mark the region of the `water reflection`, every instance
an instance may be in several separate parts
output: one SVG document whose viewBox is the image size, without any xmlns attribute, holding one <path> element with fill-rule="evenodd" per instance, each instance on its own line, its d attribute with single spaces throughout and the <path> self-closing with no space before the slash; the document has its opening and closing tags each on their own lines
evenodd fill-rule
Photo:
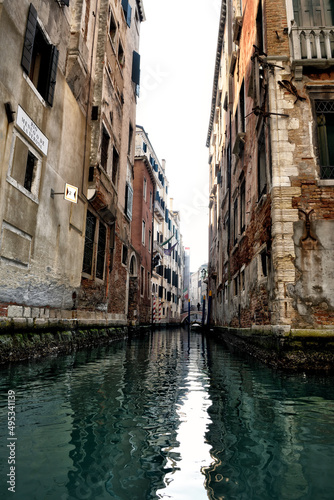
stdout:
<svg viewBox="0 0 334 500">
<path fill-rule="evenodd" d="M 333 498 L 334 482 L 332 467 L 334 460 L 334 378 L 283 375 L 274 372 L 252 360 L 227 350 L 225 346 L 213 340 L 207 340 L 198 334 L 174 330 L 155 332 L 144 337 L 121 341 L 104 348 L 81 352 L 58 358 L 13 365 L 1 370 L 0 440 L 3 445 L 8 437 L 6 400 L 8 388 L 16 391 L 16 405 L 17 444 L 16 468 L 17 474 L 15 500 L 39 500 L 108 499 L 131 500 L 170 499 L 175 500 L 228 499 L 324 500 Z M 5 483 L 8 470 L 6 449 L 4 445 L 0 449 L 0 492 L 8 492 L 1 498 L 12 498 Z"/>
</svg>

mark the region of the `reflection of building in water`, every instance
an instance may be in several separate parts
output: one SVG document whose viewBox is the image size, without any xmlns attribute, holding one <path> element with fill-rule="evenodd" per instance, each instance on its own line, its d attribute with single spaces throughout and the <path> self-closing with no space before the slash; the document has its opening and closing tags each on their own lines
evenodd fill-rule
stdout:
<svg viewBox="0 0 334 500">
<path fill-rule="evenodd" d="M 181 336 L 172 332 L 167 333 L 159 332 L 159 336 L 152 335 L 148 350 L 140 348 L 140 344 L 129 341 L 126 351 L 119 350 L 98 363 L 87 365 L 85 369 L 85 377 L 71 387 L 70 403 L 75 415 L 71 443 L 75 447 L 70 455 L 73 462 L 73 468 L 68 475 L 67 490 L 71 498 L 95 498 L 106 489 L 109 494 L 121 499 L 137 498 L 140 491 L 140 498 L 148 498 L 165 485 L 164 476 L 173 469 L 177 469 L 180 458 L 178 450 L 177 430 L 181 422 L 177 410 L 181 396 L 185 391 L 183 381 L 187 374 L 187 366 L 183 359 L 188 359 L 188 333 L 184 332 Z"/>
<path fill-rule="evenodd" d="M 301 441 L 300 415 L 295 406 L 296 385 L 287 380 L 285 399 L 281 400 L 282 387 L 281 380 L 265 367 L 256 366 L 253 370 L 245 361 L 227 356 L 222 359 L 219 354 L 221 346 L 208 342 L 211 387 L 209 391 L 212 402 L 209 412 L 212 422 L 206 437 L 212 447 L 211 454 L 214 460 L 211 466 L 204 469 L 209 498 L 213 500 L 223 498 L 254 498 L 254 491 L 257 498 L 268 498 L 268 488 L 272 490 L 275 498 L 301 498 L 300 494 L 306 494 L 308 486 L 302 457 L 305 452 L 306 443 Z"/>
</svg>

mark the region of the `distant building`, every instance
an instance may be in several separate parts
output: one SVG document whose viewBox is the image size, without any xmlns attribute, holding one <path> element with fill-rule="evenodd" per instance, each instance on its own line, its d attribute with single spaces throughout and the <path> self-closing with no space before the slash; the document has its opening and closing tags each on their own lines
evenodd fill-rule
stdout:
<svg viewBox="0 0 334 500">
<path fill-rule="evenodd" d="M 202 310 L 204 296 L 206 299 L 207 293 L 207 285 L 205 282 L 208 267 L 207 264 L 203 264 L 197 271 L 190 274 L 190 301 L 192 310 Z"/>
<path fill-rule="evenodd" d="M 133 317 L 132 322 L 142 324 L 150 324 L 152 317 L 152 295 L 151 291 L 152 279 L 152 264 L 154 220 L 153 212 L 154 210 L 154 195 L 156 188 L 156 181 L 153 172 L 152 166 L 145 155 L 139 156 L 136 155 L 134 168 L 133 195 L 133 204 L 131 234 L 132 244 L 137 253 L 138 257 L 132 255 L 130 263 L 130 291 L 133 295 L 133 299 L 130 302 L 130 308 L 133 307 Z"/>
<path fill-rule="evenodd" d="M 333 274 L 334 260 L 334 143 L 333 139 L 334 119 L 333 49 L 334 9 L 332 1 L 310 2 L 298 0 L 249 0 L 248 2 L 222 1 L 208 138 L 210 172 L 209 287 L 212 292 L 212 320 L 215 324 L 245 327 L 266 325 L 275 331 L 288 331 L 292 328 L 320 329 L 334 326 L 334 285 Z"/>
<path fill-rule="evenodd" d="M 181 308 L 181 301 L 183 281 L 182 240 L 180 232 L 180 213 L 173 210 L 172 202 L 169 198 L 168 191 L 169 185 L 165 170 L 166 166 L 165 159 L 160 163 L 147 134 L 142 126 L 137 125 L 136 132 L 136 157 L 146 156 L 152 167 L 156 183 L 156 190 L 154 194 L 154 220 L 153 243 L 152 290 L 152 303 L 155 308 L 155 321 L 165 323 L 177 322 L 180 318 Z"/>
<path fill-rule="evenodd" d="M 188 302 L 190 299 L 190 249 L 189 247 L 185 247 L 184 262 L 184 273 L 183 282 L 184 282 L 182 298 L 182 310 L 185 312 L 189 311 L 188 310 Z"/>
</svg>

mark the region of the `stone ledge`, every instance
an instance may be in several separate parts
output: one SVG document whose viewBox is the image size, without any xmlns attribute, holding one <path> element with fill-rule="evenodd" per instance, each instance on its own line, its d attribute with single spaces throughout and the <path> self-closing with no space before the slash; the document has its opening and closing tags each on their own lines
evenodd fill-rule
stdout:
<svg viewBox="0 0 334 500">
<path fill-rule="evenodd" d="M 0 364 L 42 357 L 49 355 L 65 354 L 81 348 L 84 348 L 107 344 L 115 340 L 123 339 L 127 337 L 129 332 L 128 328 L 118 326 L 111 328 L 97 328 L 58 330 L 49 331 L 47 330 L 38 331 L 34 330 L 27 330 L 0 334 Z"/>
<path fill-rule="evenodd" d="M 217 327 L 213 328 L 213 334 L 229 345 L 241 352 L 245 352 L 273 368 L 291 371 L 297 371 L 318 372 L 323 371 L 330 372 L 334 372 L 334 327 L 330 329 L 304 330 L 300 329 L 292 329 L 288 326 L 280 325 L 269 325 L 269 328 L 255 325 L 251 328 L 243 329 L 224 327 Z"/>
</svg>

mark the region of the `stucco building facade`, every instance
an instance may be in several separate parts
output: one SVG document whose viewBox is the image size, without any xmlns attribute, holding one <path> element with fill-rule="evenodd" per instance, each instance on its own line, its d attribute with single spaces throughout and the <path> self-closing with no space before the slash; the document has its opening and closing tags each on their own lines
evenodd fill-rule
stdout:
<svg viewBox="0 0 334 500">
<path fill-rule="evenodd" d="M 0 4 L 0 44 L 2 55 L 0 63 L 0 207 L 0 301 L 2 322 L 12 326 L 51 325 L 58 320 L 115 323 L 127 324 L 131 246 L 132 190 L 134 159 L 136 101 L 139 88 L 139 33 L 144 14 L 142 0 L 112 1 L 57 0 L 12 1 L 2 0 Z"/>
<path fill-rule="evenodd" d="M 333 33 L 334 15 L 332 3 L 327 1 L 290 0 L 268 1 L 251 0 L 246 3 L 228 0 L 222 2 L 210 120 L 207 141 L 210 153 L 209 288 L 212 292 L 212 320 L 215 324 L 238 327 L 266 327 L 272 330 L 287 332 L 291 329 L 333 330 L 334 318 L 333 288 L 334 212 L 333 123 L 334 112 Z"/>
</svg>

